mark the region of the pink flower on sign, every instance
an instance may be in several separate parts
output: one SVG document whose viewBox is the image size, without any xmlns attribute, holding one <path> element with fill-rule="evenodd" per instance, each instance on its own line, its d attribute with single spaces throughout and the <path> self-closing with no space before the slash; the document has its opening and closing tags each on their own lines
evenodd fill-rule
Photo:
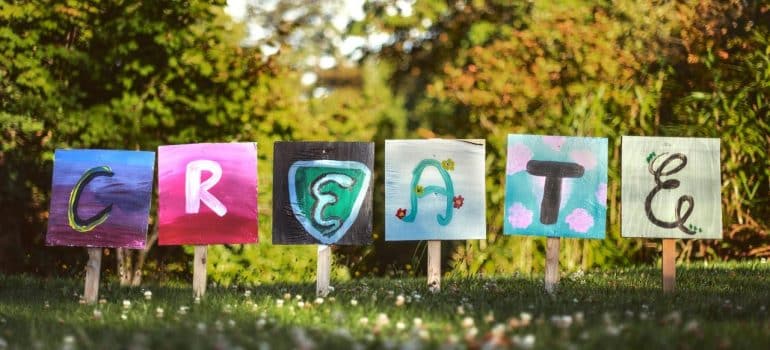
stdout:
<svg viewBox="0 0 770 350">
<path fill-rule="evenodd" d="M 566 221 L 569 225 L 570 229 L 576 232 L 585 233 L 593 226 L 594 222 L 593 218 L 586 210 L 581 208 L 577 208 L 570 213 L 566 218 Z"/>
<path fill-rule="evenodd" d="M 597 160 L 595 156 L 591 151 L 585 150 L 575 150 L 570 153 L 570 158 L 577 163 L 584 167 L 586 171 L 593 169 L 597 164 Z"/>
<path fill-rule="evenodd" d="M 606 207 L 607 193 L 607 185 L 606 183 L 602 183 L 600 184 L 599 184 L 598 188 L 595 194 L 596 196 L 597 202 L 601 205 Z"/>
<path fill-rule="evenodd" d="M 533 212 L 529 210 L 521 203 L 517 202 L 512 205 L 509 209 L 508 216 L 508 220 L 511 225 L 515 228 L 525 228 L 529 226 L 532 222 Z"/>
<path fill-rule="evenodd" d="M 555 151 L 560 151 L 562 146 L 566 140 L 566 137 L 560 136 L 543 136 L 543 142 L 548 145 Z"/>
<path fill-rule="evenodd" d="M 522 144 L 515 144 L 515 145 L 508 147 L 507 165 L 506 174 L 511 175 L 521 171 L 525 170 L 527 164 L 531 159 L 533 155 L 532 151 L 526 146 Z"/>
</svg>

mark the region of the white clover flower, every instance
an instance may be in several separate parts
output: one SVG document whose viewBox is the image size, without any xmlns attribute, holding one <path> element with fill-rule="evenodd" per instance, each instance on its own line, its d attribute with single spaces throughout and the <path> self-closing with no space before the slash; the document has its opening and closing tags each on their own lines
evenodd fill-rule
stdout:
<svg viewBox="0 0 770 350">
<path fill-rule="evenodd" d="M 425 329 L 421 329 L 418 333 L 418 336 L 422 339 L 427 341 L 430 337 L 430 335 L 429 331 Z"/>
<path fill-rule="evenodd" d="M 179 311 L 178 309 L 178 314 L 182 315 L 186 315 L 189 310 L 189 307 L 187 306 L 180 306 Z"/>
<path fill-rule="evenodd" d="M 403 295 L 398 295 L 396 298 L 395 305 L 399 307 L 404 305 L 405 301 L 405 299 Z"/>
<path fill-rule="evenodd" d="M 352 306 L 356 306 L 358 305 L 358 301 L 356 299 L 352 299 L 350 302 L 351 307 Z"/>
<path fill-rule="evenodd" d="M 321 297 L 317 297 L 314 302 L 314 303 L 319 305 L 324 303 L 324 299 Z"/>
<path fill-rule="evenodd" d="M 529 325 L 530 321 L 532 320 L 532 316 L 531 314 L 526 312 L 522 312 L 519 317 L 523 326 L 525 326 Z"/>
<path fill-rule="evenodd" d="M 290 293 L 284 293 L 283 298 L 284 300 L 288 300 L 292 297 Z M 298 295 L 297 298 L 300 299 L 301 299 L 301 296 Z"/>
<path fill-rule="evenodd" d="M 400 321 L 396 323 L 396 329 L 400 330 L 404 330 L 406 327 L 406 325 L 402 322 Z"/>
<path fill-rule="evenodd" d="M 536 341 L 535 336 L 531 334 L 528 334 L 523 336 L 517 335 L 513 336 L 512 341 L 514 345 L 518 348 L 525 349 L 532 349 L 534 346 Z"/>
<path fill-rule="evenodd" d="M 249 298 L 251 296 L 252 292 L 251 290 L 247 290 L 245 291 L 244 292 L 244 297 Z"/>
<path fill-rule="evenodd" d="M 502 338 L 505 334 L 505 325 L 500 323 L 498 323 L 491 329 L 491 333 L 493 337 L 498 338 Z"/>
<path fill-rule="evenodd" d="M 552 316 L 551 319 L 551 323 L 556 327 L 560 329 L 566 329 L 570 327 L 573 321 L 573 320 L 572 316 L 568 315 L 560 316 L 556 315 L 558 316 Z"/>
<path fill-rule="evenodd" d="M 299 308 L 304 308 L 305 304 L 303 301 L 299 301 L 297 304 Z"/>
<path fill-rule="evenodd" d="M 584 317 L 584 313 L 581 311 L 579 311 L 574 314 L 574 320 L 576 324 L 580 325 L 584 323 L 585 318 Z"/>
<path fill-rule="evenodd" d="M 149 290 L 148 290 L 144 292 L 144 296 L 145 300 L 151 300 L 152 298 L 152 292 Z"/>
<path fill-rule="evenodd" d="M 379 313 L 377 317 L 377 321 L 376 322 L 378 326 L 383 326 L 389 324 L 389 319 L 387 315 L 383 313 Z"/>
<path fill-rule="evenodd" d="M 194 299 L 194 303 L 196 304 L 200 304 L 201 300 L 201 298 L 197 296 Z"/>
<path fill-rule="evenodd" d="M 359 324 L 364 326 L 368 324 L 368 320 L 369 321 L 367 317 L 361 317 L 358 322 Z"/>
<path fill-rule="evenodd" d="M 129 309 L 131 306 L 131 302 L 128 300 L 123 300 L 122 304 L 124 309 Z"/>
<path fill-rule="evenodd" d="M 280 299 L 277 299 L 276 302 L 276 306 L 279 308 L 283 307 L 284 303 L 284 300 Z"/>
<path fill-rule="evenodd" d="M 461 322 L 462 327 L 467 329 L 473 327 L 475 322 L 474 322 L 473 318 L 470 317 L 466 317 L 462 320 L 462 324 Z"/>
<path fill-rule="evenodd" d="M 478 329 L 475 327 L 470 327 L 472 328 L 468 329 L 465 335 L 466 339 L 471 338 L 475 338 L 478 334 Z"/>
<path fill-rule="evenodd" d="M 415 328 L 419 328 L 422 327 L 423 323 L 423 320 L 420 318 L 418 317 L 413 319 L 413 324 Z"/>
<path fill-rule="evenodd" d="M 101 304 L 106 304 L 107 302 L 107 300 L 103 298 L 101 299 L 99 299 L 98 303 Z"/>
<path fill-rule="evenodd" d="M 127 320 L 127 316 L 124 312 L 122 315 L 121 313 L 121 319 L 123 320 Z"/>
<path fill-rule="evenodd" d="M 93 317 L 96 319 L 101 319 L 102 317 L 102 312 L 98 309 L 94 309 L 93 313 Z"/>
<path fill-rule="evenodd" d="M 155 311 L 156 311 L 156 317 L 158 318 L 162 318 L 164 314 L 164 309 L 160 307 L 157 307 Z"/>
<path fill-rule="evenodd" d="M 461 305 L 456 307 L 456 312 L 458 315 L 463 315 L 465 314 L 465 310 L 463 306 Z"/>
</svg>

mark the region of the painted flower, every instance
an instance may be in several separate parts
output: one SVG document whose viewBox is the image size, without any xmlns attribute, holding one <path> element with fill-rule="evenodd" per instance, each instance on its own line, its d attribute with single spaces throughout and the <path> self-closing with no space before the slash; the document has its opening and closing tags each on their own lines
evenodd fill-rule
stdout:
<svg viewBox="0 0 770 350">
<path fill-rule="evenodd" d="M 453 198 L 453 205 L 455 209 L 458 209 L 462 207 L 464 203 L 464 198 L 462 195 L 458 195 Z"/>
<path fill-rule="evenodd" d="M 404 208 L 398 208 L 396 214 L 395 214 L 398 219 L 403 219 L 407 214 L 407 210 Z"/>
<path fill-rule="evenodd" d="M 455 169 L 455 163 L 451 158 L 443 161 L 441 163 L 442 166 L 445 170 L 452 171 Z"/>
<path fill-rule="evenodd" d="M 586 171 L 590 171 L 596 166 L 598 162 L 596 156 L 592 151 L 588 150 L 575 150 L 570 153 L 570 158 L 577 163 L 584 167 Z"/>
<path fill-rule="evenodd" d="M 513 228 L 527 228 L 532 222 L 533 212 L 525 207 L 521 202 L 517 202 L 510 207 L 508 211 L 508 220 Z"/>
<path fill-rule="evenodd" d="M 570 229 L 576 232 L 585 233 L 594 225 L 594 220 L 590 213 L 589 213 L 584 209 L 580 208 L 576 208 L 566 217 L 566 221 L 569 225 Z"/>
<path fill-rule="evenodd" d="M 603 206 L 606 207 L 607 194 L 607 184 L 605 183 L 601 183 L 598 187 L 596 192 L 595 193 L 596 198 L 598 203 Z"/>
<path fill-rule="evenodd" d="M 422 196 L 424 193 L 424 187 L 420 185 L 416 185 L 414 189 L 415 193 L 419 196 Z"/>
<path fill-rule="evenodd" d="M 552 150 L 556 151 L 560 151 L 562 146 L 566 140 L 566 137 L 560 136 L 543 136 L 543 142 L 549 146 Z"/>
<path fill-rule="evenodd" d="M 533 155 L 532 151 L 525 145 L 521 144 L 516 144 L 509 147 L 508 146 L 508 150 L 506 172 L 507 175 L 511 175 L 526 169 L 526 164 L 532 159 Z"/>
</svg>

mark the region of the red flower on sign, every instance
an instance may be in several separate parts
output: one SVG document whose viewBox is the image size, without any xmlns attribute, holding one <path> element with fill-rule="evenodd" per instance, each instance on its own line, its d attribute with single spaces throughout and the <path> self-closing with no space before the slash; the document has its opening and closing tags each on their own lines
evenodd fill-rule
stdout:
<svg viewBox="0 0 770 350">
<path fill-rule="evenodd" d="M 403 208 L 399 208 L 396 213 L 395 216 L 399 219 L 403 219 L 407 214 L 407 210 Z"/>
<path fill-rule="evenodd" d="M 453 198 L 453 205 L 455 209 L 458 209 L 463 206 L 464 202 L 464 198 L 462 195 L 458 195 Z"/>
</svg>

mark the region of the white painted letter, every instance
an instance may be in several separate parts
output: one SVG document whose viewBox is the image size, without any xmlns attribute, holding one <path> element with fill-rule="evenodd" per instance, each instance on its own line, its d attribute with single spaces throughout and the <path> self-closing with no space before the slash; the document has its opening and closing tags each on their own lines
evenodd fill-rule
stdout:
<svg viewBox="0 0 770 350">
<path fill-rule="evenodd" d="M 187 164 L 185 193 L 186 203 L 185 212 L 188 214 L 194 214 L 199 212 L 201 201 L 220 217 L 224 216 L 227 212 L 227 208 L 218 199 L 208 192 L 221 179 L 222 173 L 222 168 L 217 162 L 209 160 L 196 160 Z M 201 182 L 201 176 L 203 171 L 208 171 L 213 175 L 205 181 Z"/>
</svg>

